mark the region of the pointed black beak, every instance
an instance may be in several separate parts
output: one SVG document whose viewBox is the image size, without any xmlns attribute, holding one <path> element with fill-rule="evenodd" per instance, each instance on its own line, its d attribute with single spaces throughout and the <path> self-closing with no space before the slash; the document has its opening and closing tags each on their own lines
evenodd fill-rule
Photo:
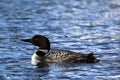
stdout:
<svg viewBox="0 0 120 80">
<path fill-rule="evenodd" d="M 28 42 L 32 43 L 31 42 L 31 39 L 21 39 L 21 41 Z"/>
</svg>

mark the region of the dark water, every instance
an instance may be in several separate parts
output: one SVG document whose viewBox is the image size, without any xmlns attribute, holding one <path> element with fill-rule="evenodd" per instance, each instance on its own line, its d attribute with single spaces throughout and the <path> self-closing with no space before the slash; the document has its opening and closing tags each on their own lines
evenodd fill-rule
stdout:
<svg viewBox="0 0 120 80">
<path fill-rule="evenodd" d="M 47 80 L 102 80 L 120 80 L 120 0 L 0 0 L 0 80 L 42 80 L 40 79 Z M 57 50 L 61 49 L 87 53 L 91 51 L 95 52 L 95 56 L 99 58 L 101 61 L 97 63 L 93 64 L 50 64 L 49 67 L 41 67 L 39 68 L 31 64 L 30 61 L 32 54 L 36 51 L 36 47 L 26 43 L 19 40 L 25 38 L 29 38 L 36 34 L 40 34 L 46 36 L 50 39 L 51 43 L 51 50 Z"/>
</svg>

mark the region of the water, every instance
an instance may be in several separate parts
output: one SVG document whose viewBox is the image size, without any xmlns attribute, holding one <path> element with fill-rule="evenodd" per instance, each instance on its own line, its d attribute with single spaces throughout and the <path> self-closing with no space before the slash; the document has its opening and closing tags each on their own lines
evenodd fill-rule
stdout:
<svg viewBox="0 0 120 80">
<path fill-rule="evenodd" d="M 1 64 L 0 71 L 0 80 L 75 80 L 120 80 L 120 12 L 120 0 L 0 0 L 0 66 Z M 45 36 L 49 38 L 51 43 L 51 50 L 61 50 L 59 49 L 69 50 L 77 52 L 82 52 L 86 53 L 92 51 L 94 52 L 96 57 L 98 57 L 101 61 L 97 63 L 93 64 L 51 64 L 47 67 L 39 67 L 33 66 L 30 62 L 32 54 L 36 51 L 36 47 L 30 44 L 25 43 L 19 40 L 22 39 L 31 37 L 36 34 L 40 34 Z"/>
</svg>

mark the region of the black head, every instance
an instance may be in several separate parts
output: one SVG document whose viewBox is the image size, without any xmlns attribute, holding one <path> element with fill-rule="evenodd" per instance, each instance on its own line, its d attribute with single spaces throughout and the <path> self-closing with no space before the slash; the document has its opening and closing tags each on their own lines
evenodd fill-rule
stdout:
<svg viewBox="0 0 120 80">
<path fill-rule="evenodd" d="M 50 48 L 50 43 L 47 37 L 40 35 L 36 35 L 34 36 L 30 39 L 22 39 L 22 41 L 29 42 L 36 46 L 37 46 L 41 49 L 47 49 L 49 52 Z"/>
</svg>

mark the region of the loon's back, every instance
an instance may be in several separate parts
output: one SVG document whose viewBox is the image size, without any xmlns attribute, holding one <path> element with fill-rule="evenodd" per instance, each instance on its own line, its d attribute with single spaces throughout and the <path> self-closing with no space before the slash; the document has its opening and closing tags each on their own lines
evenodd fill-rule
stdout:
<svg viewBox="0 0 120 80">
<path fill-rule="evenodd" d="M 63 50 L 58 50 L 60 51 L 56 51 L 49 53 L 48 52 L 48 56 L 47 54 L 45 58 L 46 62 L 60 62 L 73 63 L 77 63 L 88 62 L 92 62 L 96 60 L 97 60 L 93 55 L 93 53 L 85 54 L 75 52 L 71 51 Z"/>
</svg>

